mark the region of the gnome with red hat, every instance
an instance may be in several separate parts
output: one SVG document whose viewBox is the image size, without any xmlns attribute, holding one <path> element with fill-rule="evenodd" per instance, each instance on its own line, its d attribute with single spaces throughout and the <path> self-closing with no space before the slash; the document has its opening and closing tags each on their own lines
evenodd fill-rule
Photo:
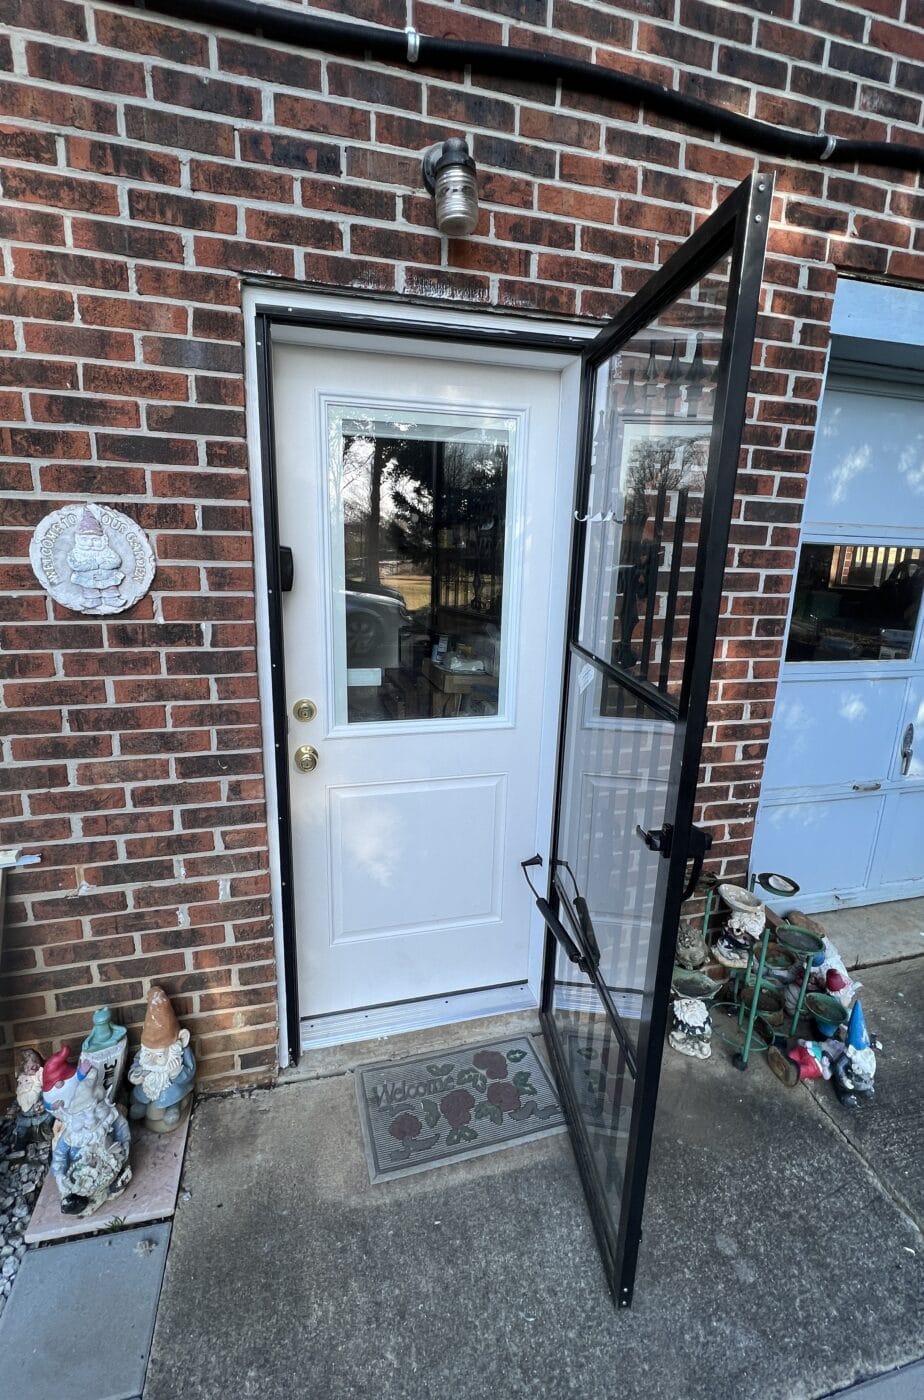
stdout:
<svg viewBox="0 0 924 1400">
<path fill-rule="evenodd" d="M 98 1069 L 87 1060 L 74 1064 L 69 1047 L 63 1046 L 46 1060 L 42 1073 L 42 1096 L 45 1107 L 60 1125 L 52 1148 L 51 1170 L 60 1194 L 62 1213 L 83 1216 L 91 1215 L 108 1201 L 121 1194 L 131 1179 L 129 1162 L 130 1132 L 127 1121 L 119 1108 L 107 1100 Z"/>
</svg>

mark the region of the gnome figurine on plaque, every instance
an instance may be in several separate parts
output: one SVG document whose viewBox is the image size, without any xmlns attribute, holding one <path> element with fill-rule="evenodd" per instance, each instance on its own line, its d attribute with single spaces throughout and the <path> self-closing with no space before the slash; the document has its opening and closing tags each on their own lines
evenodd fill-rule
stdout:
<svg viewBox="0 0 924 1400">
<path fill-rule="evenodd" d="M 69 1047 L 63 1046 L 44 1063 L 42 1078 L 43 1104 L 59 1124 L 53 1140 L 51 1170 L 61 1197 L 62 1214 L 88 1216 L 122 1192 L 131 1180 L 131 1168 L 129 1164 L 130 1132 L 127 1121 L 119 1108 L 106 1099 L 101 1073 L 97 1067 L 82 1059 L 76 1066 L 71 1059 Z"/>
<path fill-rule="evenodd" d="M 162 988 L 153 985 L 149 994 L 140 1047 L 127 1074 L 133 1089 L 128 1113 L 133 1120 L 142 1120 L 145 1127 L 154 1132 L 165 1133 L 177 1128 L 191 1107 L 196 1067 L 195 1057 L 189 1045 L 189 1030 L 180 1028 L 170 1002 Z"/>
</svg>

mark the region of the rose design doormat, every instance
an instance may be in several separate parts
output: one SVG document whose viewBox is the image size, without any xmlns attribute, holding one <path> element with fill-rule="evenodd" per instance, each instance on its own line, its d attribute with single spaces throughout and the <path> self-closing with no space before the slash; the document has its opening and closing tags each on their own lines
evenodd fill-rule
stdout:
<svg viewBox="0 0 924 1400">
<path fill-rule="evenodd" d="M 529 1036 L 449 1049 L 400 1061 L 360 1067 L 355 1076 L 360 1118 L 371 1183 L 375 1183 L 506 1147 L 520 1141 L 564 1130 L 564 1119 L 552 1081 Z"/>
</svg>

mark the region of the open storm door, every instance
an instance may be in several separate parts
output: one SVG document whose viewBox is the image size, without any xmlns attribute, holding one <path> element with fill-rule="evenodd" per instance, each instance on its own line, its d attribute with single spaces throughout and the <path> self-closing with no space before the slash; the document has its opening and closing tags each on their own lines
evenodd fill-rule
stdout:
<svg viewBox="0 0 924 1400">
<path fill-rule="evenodd" d="M 538 900 L 548 928 L 541 1020 L 614 1298 L 621 1307 L 631 1303 L 680 908 L 696 880 L 708 839 L 692 822 L 771 200 L 772 178 L 761 174 L 743 183 L 638 293 L 586 351 L 567 659 L 549 900 Z"/>
</svg>

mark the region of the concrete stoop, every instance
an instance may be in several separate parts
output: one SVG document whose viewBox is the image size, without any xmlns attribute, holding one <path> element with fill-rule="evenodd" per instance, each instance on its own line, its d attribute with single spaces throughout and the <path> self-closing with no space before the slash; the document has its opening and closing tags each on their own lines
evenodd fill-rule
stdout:
<svg viewBox="0 0 924 1400">
<path fill-rule="evenodd" d="M 923 1197 L 911 1179 L 921 1158 L 920 1072 L 924 1037 L 912 1010 L 924 1004 L 924 959 L 865 973 L 867 1016 L 885 1040 L 873 1109 L 846 1122 L 829 1085 L 811 1092 L 784 1089 L 759 1058 L 741 1075 L 718 1045 L 710 1062 L 691 1062 L 667 1052 L 634 1308 L 617 1314 L 610 1300 L 567 1139 L 555 1138 L 370 1187 L 359 1135 L 351 1073 L 339 1062 L 330 1075 L 239 1098 L 204 1101 L 195 1113 L 184 1180 L 190 1196 L 177 1210 L 144 1400 L 217 1400 L 228 1396 L 274 1400 L 415 1400 L 598 1397 L 616 1400 L 814 1400 L 924 1356 L 924 1241 L 920 1229 Z"/>
</svg>

